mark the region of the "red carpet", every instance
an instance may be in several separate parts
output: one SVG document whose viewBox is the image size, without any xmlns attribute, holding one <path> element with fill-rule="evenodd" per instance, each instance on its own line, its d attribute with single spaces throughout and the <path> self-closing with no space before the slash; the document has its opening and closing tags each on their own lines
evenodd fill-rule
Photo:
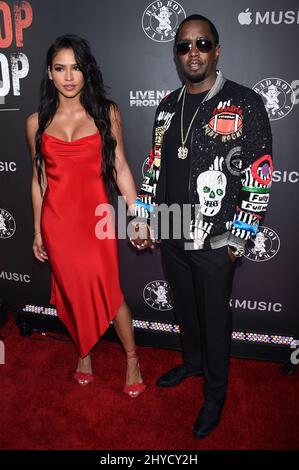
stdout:
<svg viewBox="0 0 299 470">
<path fill-rule="evenodd" d="M 153 384 L 157 376 L 180 362 L 180 353 L 171 351 L 148 348 L 138 348 L 144 377 L 148 387 L 146 392 L 136 399 L 129 398 L 121 392 L 125 373 L 125 358 L 120 346 L 114 343 L 101 342 L 94 353 L 94 372 L 96 376 L 94 383 L 83 388 L 72 380 L 72 373 L 76 363 L 76 355 L 71 343 L 50 340 L 37 334 L 32 336 L 40 341 L 19 337 L 18 329 L 14 325 L 10 335 L 5 339 L 6 353 L 6 365 L 0 365 L 1 388 L 0 393 L 1 412 L 0 449 L 73 449 L 126 450 L 139 449 L 144 450 L 247 449 L 299 449 L 298 405 L 299 387 L 299 371 L 294 375 L 285 377 L 279 374 L 279 364 L 236 359 L 231 360 L 229 393 L 221 424 L 208 438 L 198 441 L 192 437 L 191 429 L 203 399 L 201 378 L 190 378 L 175 389 L 161 390 Z M 0 329 L 0 336 L 8 335 L 8 326 Z"/>
</svg>

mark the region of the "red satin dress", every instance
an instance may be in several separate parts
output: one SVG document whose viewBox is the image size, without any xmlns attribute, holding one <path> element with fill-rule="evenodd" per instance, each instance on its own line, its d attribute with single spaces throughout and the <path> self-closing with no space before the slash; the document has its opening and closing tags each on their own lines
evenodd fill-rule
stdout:
<svg viewBox="0 0 299 470">
<path fill-rule="evenodd" d="M 47 187 L 43 201 L 41 217 L 41 234 L 48 257 L 52 273 L 51 294 L 50 303 L 56 306 L 59 317 L 67 328 L 81 357 L 85 356 L 99 340 L 115 317 L 123 301 L 123 294 L 120 286 L 119 275 L 118 248 L 116 238 L 98 238 L 96 229 L 102 223 L 105 231 L 114 232 L 114 224 L 110 217 L 110 223 L 103 223 L 108 219 L 107 212 L 99 210 L 99 204 L 109 204 L 104 180 L 101 174 L 102 144 L 100 132 L 69 142 L 60 139 L 43 132 L 41 150 L 44 158 L 47 178 Z"/>
</svg>

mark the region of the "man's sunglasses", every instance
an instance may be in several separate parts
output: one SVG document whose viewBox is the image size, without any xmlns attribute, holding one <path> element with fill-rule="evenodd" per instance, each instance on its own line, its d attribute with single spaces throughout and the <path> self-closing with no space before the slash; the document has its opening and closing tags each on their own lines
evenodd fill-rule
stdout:
<svg viewBox="0 0 299 470">
<path fill-rule="evenodd" d="M 195 43 L 197 48 L 200 52 L 207 53 L 211 51 L 213 45 L 217 45 L 214 42 L 207 38 L 198 38 Z M 182 55 L 184 55 L 188 53 L 192 47 L 192 41 L 188 40 L 182 40 L 177 42 L 175 46 L 177 54 Z"/>
</svg>

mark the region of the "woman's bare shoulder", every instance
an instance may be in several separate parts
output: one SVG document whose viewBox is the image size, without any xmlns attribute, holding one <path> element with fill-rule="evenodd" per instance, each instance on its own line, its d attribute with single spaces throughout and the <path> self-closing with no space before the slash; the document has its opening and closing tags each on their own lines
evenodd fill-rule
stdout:
<svg viewBox="0 0 299 470">
<path fill-rule="evenodd" d="M 36 112 L 28 116 L 28 117 L 26 121 L 27 132 L 32 133 L 36 133 L 36 132 L 38 128 L 38 113 Z"/>
</svg>

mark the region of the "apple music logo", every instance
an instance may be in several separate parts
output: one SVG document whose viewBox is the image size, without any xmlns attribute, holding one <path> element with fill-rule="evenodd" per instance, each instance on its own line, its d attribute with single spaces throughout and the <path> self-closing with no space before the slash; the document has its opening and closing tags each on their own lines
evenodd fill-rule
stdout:
<svg viewBox="0 0 299 470">
<path fill-rule="evenodd" d="M 268 24 L 275 25 L 284 24 L 288 25 L 293 24 L 299 24 L 299 11 L 294 11 L 290 10 L 286 11 L 270 11 L 260 12 L 258 11 L 254 13 L 247 8 L 246 10 L 238 14 L 238 21 L 240 25 L 249 25 L 252 23 L 256 25 L 263 24 L 270 25 Z"/>
<path fill-rule="evenodd" d="M 242 25 L 248 25 L 252 23 L 252 19 L 251 17 L 252 13 L 248 10 L 250 9 L 248 8 L 243 12 L 239 13 L 238 18 L 239 23 Z"/>
</svg>

